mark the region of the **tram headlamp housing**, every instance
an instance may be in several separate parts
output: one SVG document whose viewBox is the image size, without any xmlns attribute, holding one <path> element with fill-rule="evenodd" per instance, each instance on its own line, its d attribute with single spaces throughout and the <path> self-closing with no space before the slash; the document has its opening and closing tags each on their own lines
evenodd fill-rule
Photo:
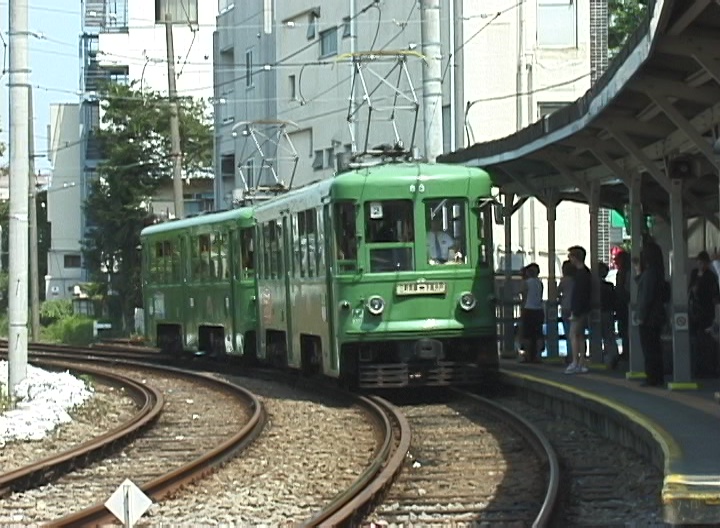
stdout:
<svg viewBox="0 0 720 528">
<path fill-rule="evenodd" d="M 477 303 L 475 296 L 470 292 L 465 292 L 460 295 L 459 302 L 460 308 L 467 312 L 468 312 L 474 309 Z"/>
<path fill-rule="evenodd" d="M 380 315 L 384 310 L 385 306 L 385 302 L 383 298 L 378 295 L 374 295 L 369 298 L 366 304 L 367 310 L 373 315 Z"/>
</svg>

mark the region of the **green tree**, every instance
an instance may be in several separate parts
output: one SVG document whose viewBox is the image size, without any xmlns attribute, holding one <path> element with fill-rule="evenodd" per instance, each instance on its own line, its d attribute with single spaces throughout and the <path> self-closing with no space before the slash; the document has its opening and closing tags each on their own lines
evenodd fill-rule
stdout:
<svg viewBox="0 0 720 528">
<path fill-rule="evenodd" d="M 647 7 L 647 0 L 608 0 L 609 23 L 608 34 L 608 47 L 611 56 L 614 56 L 623 46 L 629 37 L 638 27 L 646 13 Z"/>
<path fill-rule="evenodd" d="M 104 161 L 98 167 L 96 179 L 91 183 L 88 197 L 84 205 L 88 224 L 91 228 L 83 248 L 86 265 L 94 281 L 104 283 L 118 294 L 123 322 L 129 321 L 135 307 L 141 305 L 139 234 L 148 221 L 147 203 L 161 182 L 172 180 L 172 161 L 169 125 L 170 117 L 168 101 L 157 92 L 139 91 L 134 85 L 106 84 L 99 95 L 103 115 L 101 126 L 92 134 L 99 143 Z M 183 153 L 183 171 L 185 176 L 206 175 L 211 172 L 213 144 L 211 121 L 205 101 L 179 97 L 181 141 Z"/>
</svg>

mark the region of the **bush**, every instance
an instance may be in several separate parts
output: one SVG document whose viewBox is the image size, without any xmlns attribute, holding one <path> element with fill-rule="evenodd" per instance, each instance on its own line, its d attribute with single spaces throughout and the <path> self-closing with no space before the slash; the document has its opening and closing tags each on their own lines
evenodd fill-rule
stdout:
<svg viewBox="0 0 720 528">
<path fill-rule="evenodd" d="M 41 325 L 48 326 L 62 319 L 70 317 L 73 315 L 72 299 L 57 299 L 43 302 L 40 308 Z"/>
<path fill-rule="evenodd" d="M 70 345 L 86 346 L 93 342 L 93 319 L 83 316 L 72 316 L 57 321 L 44 329 L 42 340 Z"/>
</svg>

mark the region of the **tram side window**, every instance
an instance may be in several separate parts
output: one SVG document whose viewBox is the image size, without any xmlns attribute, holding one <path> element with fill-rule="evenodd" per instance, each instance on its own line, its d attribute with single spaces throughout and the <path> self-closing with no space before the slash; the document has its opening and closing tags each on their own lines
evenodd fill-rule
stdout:
<svg viewBox="0 0 720 528">
<path fill-rule="evenodd" d="M 249 278 L 254 270 L 254 228 L 246 228 L 241 230 L 241 262 L 243 278 Z"/>
<path fill-rule="evenodd" d="M 463 199 L 445 198 L 447 199 L 425 200 L 427 238 L 426 243 L 427 257 L 429 265 L 450 265 L 465 264 L 469 262 L 467 252 L 466 207 L 467 201 Z"/>
<path fill-rule="evenodd" d="M 296 263 L 300 270 L 300 277 L 312 277 L 317 276 L 317 247 L 318 249 L 316 236 L 317 232 L 317 212 L 314 208 L 300 212 L 297 216 Z"/>
<path fill-rule="evenodd" d="M 154 282 L 164 282 L 164 242 L 157 242 L 155 245 L 155 249 L 153 257 L 151 261 L 150 269 L 150 273 L 151 277 Z"/>
<path fill-rule="evenodd" d="M 262 225 L 262 238 L 263 248 L 262 252 L 263 258 L 263 277 L 268 280 L 271 276 L 270 255 L 271 248 L 270 241 L 270 225 L 266 223 Z"/>
<path fill-rule="evenodd" d="M 313 213 L 316 219 L 317 226 L 316 233 L 316 238 L 317 270 L 317 275 L 320 276 L 324 274 L 325 262 L 325 254 L 324 245 L 325 241 L 324 234 L 325 229 L 323 217 L 321 209 L 314 209 Z"/>
<path fill-rule="evenodd" d="M 220 279 L 226 279 L 229 277 L 228 254 L 229 251 L 228 236 L 225 232 L 217 234 L 215 240 L 217 248 L 218 263 L 217 278 Z"/>
<path fill-rule="evenodd" d="M 357 250 L 355 204 L 351 202 L 341 202 L 335 204 L 335 212 L 334 217 L 338 268 L 338 273 L 355 271 L 357 267 Z"/>
<path fill-rule="evenodd" d="M 413 202 L 409 200 L 385 200 L 368 202 L 364 203 L 366 233 L 365 235 L 367 243 L 375 247 L 370 247 L 370 272 L 410 271 L 414 269 L 414 223 Z"/>
<path fill-rule="evenodd" d="M 171 241 L 168 241 L 168 252 L 170 256 L 170 282 L 182 282 L 182 265 L 179 239 Z"/>
<path fill-rule="evenodd" d="M 480 241 L 479 254 L 479 265 L 483 267 L 493 266 L 493 227 L 494 217 L 492 204 L 488 203 L 481 208 L 478 213 L 478 237 Z"/>
<path fill-rule="evenodd" d="M 200 235 L 197 242 L 198 244 L 199 255 L 198 268 L 198 277 L 202 280 L 206 280 L 210 275 L 210 259 L 211 243 L 209 235 Z"/>
<path fill-rule="evenodd" d="M 282 229 L 277 221 L 274 220 L 268 223 L 268 247 L 270 255 L 269 278 L 280 278 L 282 275 Z"/>
</svg>

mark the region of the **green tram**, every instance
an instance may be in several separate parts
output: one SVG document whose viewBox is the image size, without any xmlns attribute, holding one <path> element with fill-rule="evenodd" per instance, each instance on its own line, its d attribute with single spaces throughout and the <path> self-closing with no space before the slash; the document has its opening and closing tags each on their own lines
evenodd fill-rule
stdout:
<svg viewBox="0 0 720 528">
<path fill-rule="evenodd" d="M 249 207 L 154 225 L 141 231 L 146 334 L 167 352 L 200 351 L 213 355 L 242 356 L 269 364 L 342 379 L 345 385 L 363 388 L 471 384 L 497 372 L 498 364 L 492 264 L 492 205 L 490 176 L 480 169 L 451 165 L 393 162 L 354 169 Z"/>
<path fill-rule="evenodd" d="M 252 250 L 255 225 L 252 208 L 246 207 L 237 209 L 168 222 L 147 227 L 141 233 L 142 257 L 142 274 L 146 335 L 164 350 L 178 356 L 186 350 L 202 351 L 212 356 L 237 355 L 254 357 L 256 348 L 256 288 Z"/>
<path fill-rule="evenodd" d="M 492 220 L 491 177 L 480 169 L 449 165 L 404 162 L 380 164 L 339 173 L 335 178 L 312 184 L 255 207 L 257 256 L 256 263 L 258 298 L 258 357 L 266 362 L 343 379 L 346 384 L 363 388 L 470 384 L 496 372 L 498 367 L 492 256 Z"/>
</svg>

